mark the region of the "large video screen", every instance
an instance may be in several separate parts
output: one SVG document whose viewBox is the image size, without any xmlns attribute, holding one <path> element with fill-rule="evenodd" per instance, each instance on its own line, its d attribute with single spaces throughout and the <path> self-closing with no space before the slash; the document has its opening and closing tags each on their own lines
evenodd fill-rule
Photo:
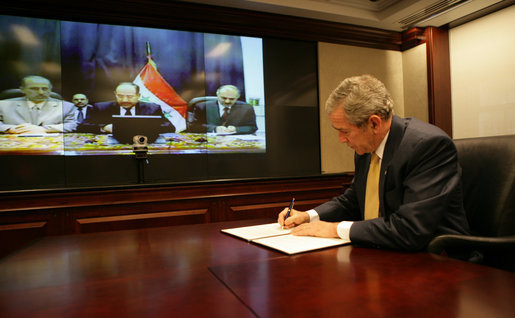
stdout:
<svg viewBox="0 0 515 318">
<path fill-rule="evenodd" d="M 266 153 L 265 101 L 263 69 L 263 42 L 262 38 L 163 29 L 4 16 L 0 16 L 0 48 L 2 59 L 0 82 L 0 155 L 63 155 L 67 156 L 132 154 L 135 146 L 146 146 L 149 154 Z"/>
<path fill-rule="evenodd" d="M 129 17 L 112 25 L 108 19 L 100 21 L 70 21 L 0 15 L 0 143 L 1 191 L 90 188 L 149 185 L 244 179 L 309 176 L 320 174 L 320 164 L 317 59 L 317 42 L 217 33 L 207 30 L 177 30 L 161 25 L 134 26 Z"/>
</svg>

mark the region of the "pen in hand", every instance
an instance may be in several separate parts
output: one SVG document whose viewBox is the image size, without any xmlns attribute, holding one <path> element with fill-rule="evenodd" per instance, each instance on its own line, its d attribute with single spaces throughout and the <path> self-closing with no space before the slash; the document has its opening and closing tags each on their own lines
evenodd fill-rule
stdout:
<svg viewBox="0 0 515 318">
<path fill-rule="evenodd" d="M 282 229 L 283 228 L 284 230 L 284 223 L 286 220 L 290 215 L 291 211 L 293 208 L 294 203 L 295 199 L 293 197 L 292 199 L 289 206 L 288 210 L 284 218 L 283 225 Z"/>
</svg>

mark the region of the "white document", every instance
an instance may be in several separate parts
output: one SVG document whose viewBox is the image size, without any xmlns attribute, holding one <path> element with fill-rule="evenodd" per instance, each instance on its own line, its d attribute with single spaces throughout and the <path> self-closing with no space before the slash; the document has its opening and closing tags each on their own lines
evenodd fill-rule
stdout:
<svg viewBox="0 0 515 318">
<path fill-rule="evenodd" d="M 289 234 L 292 229 L 284 229 L 277 223 L 270 223 L 261 225 L 241 227 L 221 230 L 222 232 L 233 235 L 246 240 L 275 249 L 287 254 L 294 254 L 329 247 L 343 245 L 351 242 L 337 238 L 324 238 L 308 236 L 296 236 Z"/>
<path fill-rule="evenodd" d="M 254 243 L 260 244 L 278 250 L 287 254 L 293 254 L 315 250 L 330 247 L 342 245 L 350 243 L 351 242 L 338 238 L 325 238 L 309 236 L 280 235 L 279 236 L 264 238 L 253 240 Z"/>
<path fill-rule="evenodd" d="M 236 236 L 242 238 L 246 240 L 251 241 L 255 239 L 267 237 L 280 235 L 284 235 L 290 233 L 291 229 L 284 229 L 277 223 L 266 224 L 253 226 L 249 226 L 236 228 L 226 229 L 221 230 L 222 232 Z"/>
</svg>

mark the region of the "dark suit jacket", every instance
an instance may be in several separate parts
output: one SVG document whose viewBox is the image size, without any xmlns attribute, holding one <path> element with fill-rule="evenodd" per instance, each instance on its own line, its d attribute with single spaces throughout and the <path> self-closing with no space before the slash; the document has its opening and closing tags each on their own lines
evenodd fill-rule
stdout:
<svg viewBox="0 0 515 318">
<path fill-rule="evenodd" d="M 343 220 L 356 221 L 351 227 L 350 236 L 352 242 L 370 246 L 409 250 L 422 250 L 433 237 L 442 234 L 469 234 L 469 229 L 463 206 L 461 183 L 461 169 L 458 164 L 456 148 L 452 140 L 442 131 L 436 127 L 413 118 L 402 119 L 394 116 L 382 159 L 379 189 L 380 193 L 380 218 L 364 221 L 364 206 L 367 175 L 371 154 L 355 155 L 355 176 L 349 189 L 342 195 L 315 208 L 321 220 L 334 222 Z"/>
<path fill-rule="evenodd" d="M 220 115 L 217 100 L 196 104 L 190 114 L 188 131 L 197 133 L 214 132 L 216 127 L 222 125 L 222 121 Z M 235 126 L 238 134 L 253 134 L 257 129 L 255 113 L 252 106 L 238 100 L 231 108 L 230 112 L 227 119 L 226 126 Z"/>
<path fill-rule="evenodd" d="M 77 127 L 77 132 L 90 133 L 102 133 L 101 130 L 105 125 L 112 123 L 112 115 L 120 115 L 120 105 L 114 101 L 109 102 L 103 102 L 94 104 L 92 108 L 88 110 L 84 122 Z M 160 106 L 153 103 L 139 102 L 136 106 L 136 115 L 143 115 L 162 116 L 162 132 L 175 132 L 175 127 L 164 116 Z"/>
</svg>

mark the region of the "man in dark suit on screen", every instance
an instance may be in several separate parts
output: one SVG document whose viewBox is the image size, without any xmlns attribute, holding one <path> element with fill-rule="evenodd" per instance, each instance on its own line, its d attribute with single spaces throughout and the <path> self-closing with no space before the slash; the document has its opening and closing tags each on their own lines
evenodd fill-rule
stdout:
<svg viewBox="0 0 515 318">
<path fill-rule="evenodd" d="M 191 112 L 189 120 L 189 132 L 199 133 L 214 132 L 220 134 L 253 134 L 257 129 L 255 112 L 252 106 L 246 103 L 239 101 L 240 93 L 239 89 L 235 86 L 231 85 L 223 85 L 217 91 L 217 100 L 209 101 L 196 104 Z"/>
<path fill-rule="evenodd" d="M 456 146 L 446 133 L 436 127 L 413 118 L 401 118 L 393 115 L 393 101 L 383 83 L 368 74 L 345 79 L 332 93 L 325 105 L 332 125 L 338 132 L 339 140 L 355 151 L 355 175 L 350 187 L 341 195 L 307 212 L 295 211 L 285 220 L 286 209 L 279 213 L 278 222 L 288 228 L 293 228 L 292 234 L 326 237 L 340 237 L 361 245 L 413 251 L 423 250 L 432 238 L 441 234 L 469 234 L 469 229 L 463 206 L 461 184 L 461 170 L 458 164 Z"/>
<path fill-rule="evenodd" d="M 130 116 L 141 115 L 162 116 L 161 129 L 163 133 L 168 132 L 175 132 L 175 128 L 164 116 L 160 106 L 156 104 L 139 101 L 140 95 L 139 85 L 129 82 L 123 82 L 118 85 L 115 90 L 115 101 L 103 102 L 97 103 L 89 110 L 83 123 L 78 127 L 77 131 L 87 133 L 112 133 L 113 129 L 112 124 L 112 115 Z"/>
</svg>

